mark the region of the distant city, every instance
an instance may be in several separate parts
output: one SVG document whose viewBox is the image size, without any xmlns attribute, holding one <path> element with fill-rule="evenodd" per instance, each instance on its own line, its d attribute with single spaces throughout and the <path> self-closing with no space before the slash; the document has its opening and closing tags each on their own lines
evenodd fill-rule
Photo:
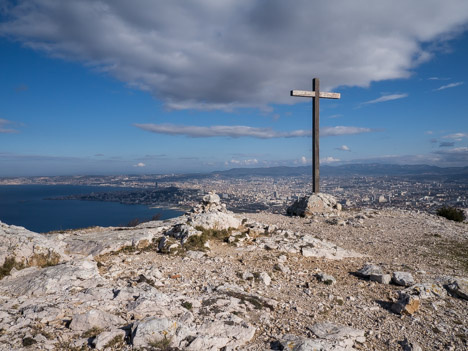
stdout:
<svg viewBox="0 0 468 351">
<path fill-rule="evenodd" d="M 23 185 L 27 184 L 54 185 L 60 184 L 116 187 L 116 191 L 109 192 L 74 195 L 59 198 L 55 200 L 77 199 L 92 201 L 109 201 L 130 204 L 141 204 L 149 206 L 188 209 L 199 202 L 202 195 L 209 191 L 217 192 L 229 209 L 235 212 L 249 212 L 266 211 L 274 213 L 285 213 L 286 208 L 295 200 L 310 193 L 311 186 L 310 167 L 278 167 L 276 168 L 245 168 L 205 174 L 190 174 L 91 176 L 72 176 L 0 178 L 0 185 Z M 323 175 L 321 181 L 321 191 L 334 195 L 346 209 L 391 207 L 427 211 L 432 213 L 442 206 L 468 208 L 468 167 L 460 168 L 442 168 L 426 166 L 361 165 L 350 165 L 337 167 L 323 167 Z M 135 189 L 122 191 L 117 188 L 134 188 Z"/>
</svg>

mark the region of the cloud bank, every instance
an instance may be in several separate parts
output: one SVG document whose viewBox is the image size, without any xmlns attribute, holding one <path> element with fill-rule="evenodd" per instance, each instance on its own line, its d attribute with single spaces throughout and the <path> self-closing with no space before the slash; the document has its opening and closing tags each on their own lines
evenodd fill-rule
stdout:
<svg viewBox="0 0 468 351">
<path fill-rule="evenodd" d="M 367 86 L 373 81 L 408 77 L 414 67 L 432 57 L 431 46 L 423 43 L 447 40 L 459 33 L 468 20 L 468 2 L 464 0 L 431 0 L 379 2 L 368 0 L 349 1 L 345 0 L 314 2 L 306 0 L 295 1 L 293 7 L 289 2 L 280 0 L 212 0 L 186 1 L 140 0 L 136 6 L 134 2 L 123 0 L 102 0 L 98 2 L 86 0 L 0 0 L 0 9 L 4 19 L 0 26 L 0 35 L 20 41 L 27 47 L 44 52 L 51 56 L 78 61 L 104 72 L 136 88 L 149 91 L 171 109 L 231 109 L 241 107 L 264 107 L 273 103 L 299 103 L 289 96 L 290 89 L 310 89 L 310 79 L 315 76 L 321 77 L 324 90 L 340 86 Z"/>
<path fill-rule="evenodd" d="M 233 138 L 246 137 L 250 137 L 263 139 L 280 138 L 311 137 L 311 130 L 297 130 L 285 132 L 276 131 L 271 128 L 258 128 L 246 126 L 192 126 L 168 124 L 134 124 L 137 128 L 154 133 L 172 135 L 181 135 L 194 138 L 219 137 L 229 137 Z M 325 127 L 320 130 L 321 136 L 330 136 L 347 135 L 367 133 L 376 131 L 370 128 L 357 127 L 338 126 L 334 127 Z"/>
</svg>

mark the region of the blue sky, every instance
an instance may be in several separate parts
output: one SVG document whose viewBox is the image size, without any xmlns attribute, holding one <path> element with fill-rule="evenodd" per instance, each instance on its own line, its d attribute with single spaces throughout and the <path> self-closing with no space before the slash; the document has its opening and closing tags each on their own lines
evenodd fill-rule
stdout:
<svg viewBox="0 0 468 351">
<path fill-rule="evenodd" d="M 299 1 L 294 8 L 279 1 L 217 1 L 176 2 L 142 1 L 133 6 L 124 1 L 8 1 L 0 0 L 0 176 L 201 172 L 238 167 L 260 167 L 311 164 L 311 101 L 305 98 L 289 97 L 289 89 L 310 90 L 312 77 L 321 77 L 321 88 L 341 93 L 341 100 L 321 100 L 321 164 L 365 163 L 370 162 L 451 166 L 468 166 L 468 67 L 468 4 L 464 1 L 422 1 L 382 4 L 366 1 L 328 3 Z"/>
</svg>

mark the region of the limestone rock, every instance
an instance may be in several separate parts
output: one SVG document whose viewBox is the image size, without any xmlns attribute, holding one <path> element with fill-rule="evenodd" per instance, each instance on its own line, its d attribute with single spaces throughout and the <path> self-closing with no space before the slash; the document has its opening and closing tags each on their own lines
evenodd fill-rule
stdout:
<svg viewBox="0 0 468 351">
<path fill-rule="evenodd" d="M 418 296 L 411 295 L 403 291 L 398 292 L 399 296 L 398 301 L 392 304 L 391 309 L 394 312 L 398 314 L 404 314 L 411 315 L 417 311 L 420 306 L 420 300 Z"/>
<path fill-rule="evenodd" d="M 21 263 L 25 266 L 41 266 L 59 263 L 70 259 L 64 250 L 66 245 L 61 241 L 52 239 L 45 235 L 32 232 L 22 227 L 7 224 L 0 222 L 0 267 L 4 263 L 6 259 L 14 259 L 17 263 Z"/>
<path fill-rule="evenodd" d="M 287 214 L 289 215 L 305 217 L 312 217 L 316 215 L 327 213 L 338 212 L 341 208 L 334 197 L 328 194 L 320 193 L 319 193 L 304 197 L 298 200 L 290 206 L 287 210 Z"/>
<path fill-rule="evenodd" d="M 375 281 L 381 284 L 390 284 L 392 277 L 390 274 L 372 274 L 368 277 L 371 281 Z"/>
<path fill-rule="evenodd" d="M 404 272 L 394 272 L 392 276 L 392 282 L 397 285 L 404 286 L 410 286 L 415 284 L 414 277 L 410 274 L 412 273 Z"/>
<path fill-rule="evenodd" d="M 324 273 L 319 273 L 315 275 L 320 282 L 322 282 L 327 285 L 333 285 L 336 283 L 336 279 L 331 275 Z"/>
<path fill-rule="evenodd" d="M 66 263 L 41 269 L 33 268 L 29 268 L 19 271 L 11 276 L 3 279 L 0 288 L 0 293 L 6 294 L 10 296 L 39 296 L 51 294 L 60 294 L 64 291 L 75 288 L 79 288 L 84 289 L 96 286 L 105 281 L 99 274 L 96 262 L 86 259 L 80 260 L 73 260 Z"/>
<path fill-rule="evenodd" d="M 111 327 L 118 326 L 125 326 L 126 321 L 120 317 L 100 310 L 93 309 L 83 314 L 74 315 L 70 324 L 70 329 L 78 331 L 85 331 L 89 330 L 93 328 L 104 329 Z"/>
<path fill-rule="evenodd" d="M 447 292 L 441 285 L 436 282 L 427 282 L 413 285 L 405 290 L 404 291 L 412 295 L 417 295 L 421 299 L 427 299 L 437 297 L 442 298 L 447 296 Z"/>
<path fill-rule="evenodd" d="M 372 275 L 382 275 L 383 273 L 382 269 L 380 266 L 373 264 L 365 264 L 361 269 L 356 272 L 356 274 L 362 277 L 368 278 Z"/>
<path fill-rule="evenodd" d="M 280 342 L 280 343 L 284 350 L 293 351 L 348 351 L 357 350 L 354 346 L 356 342 L 361 343 L 365 342 L 364 331 L 344 326 L 341 326 L 329 323 L 318 323 L 309 328 L 312 333 L 318 338 L 316 339 L 301 338 L 293 335 L 285 335 Z"/>
<path fill-rule="evenodd" d="M 126 335 L 125 331 L 121 329 L 113 329 L 113 330 L 100 333 L 92 342 L 95 349 L 102 350 L 109 346 L 113 344 L 114 347 L 122 347 L 124 344 L 124 339 Z"/>
<path fill-rule="evenodd" d="M 264 284 L 267 286 L 269 286 L 271 282 L 271 277 L 265 272 L 261 272 L 259 275 L 259 280 Z"/>
<path fill-rule="evenodd" d="M 423 351 L 420 345 L 416 342 L 408 340 L 408 338 L 405 338 L 404 340 L 400 342 L 400 344 L 402 348 L 403 351 Z"/>
<path fill-rule="evenodd" d="M 468 300 L 468 279 L 466 278 L 456 278 L 447 285 L 447 289 L 453 294 L 463 299 Z"/>
</svg>

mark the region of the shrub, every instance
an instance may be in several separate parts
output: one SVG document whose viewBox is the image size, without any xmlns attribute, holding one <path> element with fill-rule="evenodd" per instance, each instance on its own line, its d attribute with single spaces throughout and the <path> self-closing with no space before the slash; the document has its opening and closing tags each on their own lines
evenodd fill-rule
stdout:
<svg viewBox="0 0 468 351">
<path fill-rule="evenodd" d="M 445 206 L 437 210 L 438 215 L 454 221 L 460 222 L 464 221 L 465 217 L 465 216 L 462 210 L 454 208 L 454 207 Z"/>
</svg>

